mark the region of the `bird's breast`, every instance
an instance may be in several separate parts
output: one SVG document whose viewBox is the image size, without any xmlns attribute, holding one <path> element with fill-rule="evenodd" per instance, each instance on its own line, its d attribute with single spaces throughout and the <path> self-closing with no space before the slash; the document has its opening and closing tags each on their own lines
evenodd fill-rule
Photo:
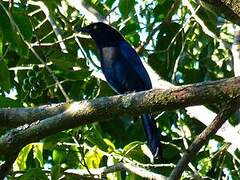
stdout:
<svg viewBox="0 0 240 180">
<path fill-rule="evenodd" d="M 102 50 L 102 58 L 106 61 L 110 61 L 117 57 L 117 48 L 115 47 L 103 47 Z"/>
</svg>

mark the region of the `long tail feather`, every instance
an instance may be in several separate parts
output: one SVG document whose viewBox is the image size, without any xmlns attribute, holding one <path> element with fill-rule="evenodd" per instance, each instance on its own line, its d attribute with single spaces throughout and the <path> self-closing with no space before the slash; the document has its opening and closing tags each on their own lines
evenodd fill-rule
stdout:
<svg viewBox="0 0 240 180">
<path fill-rule="evenodd" d="M 145 132 L 147 139 L 148 145 L 152 153 L 155 158 L 157 157 L 161 157 L 162 153 L 161 145 L 160 140 L 160 133 L 159 133 L 157 128 L 156 125 L 154 118 L 149 114 L 144 114 L 142 115 L 141 115 L 143 122 Z"/>
</svg>

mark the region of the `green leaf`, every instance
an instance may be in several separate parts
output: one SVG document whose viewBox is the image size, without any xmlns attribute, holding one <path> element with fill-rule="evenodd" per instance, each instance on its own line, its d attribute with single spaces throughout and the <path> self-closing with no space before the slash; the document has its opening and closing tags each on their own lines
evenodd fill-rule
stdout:
<svg viewBox="0 0 240 180">
<path fill-rule="evenodd" d="M 65 151 L 60 150 L 56 149 L 54 149 L 52 153 L 52 157 L 54 162 L 57 164 L 61 164 L 64 160 L 67 155 L 67 152 Z"/>
<path fill-rule="evenodd" d="M 0 29 L 3 33 L 4 37 L 8 40 L 7 41 L 14 43 L 15 41 L 14 37 L 15 37 L 12 24 L 11 23 L 10 19 L 6 11 L 5 10 L 4 6 L 0 3 L 0 20 L 1 18 L 0 25 Z"/>
<path fill-rule="evenodd" d="M 108 152 L 111 152 L 115 150 L 116 149 L 114 144 L 108 139 L 105 138 L 104 141 L 108 146 Z"/>
<path fill-rule="evenodd" d="M 3 38 L 1 32 L 0 34 L 0 57 L 2 57 L 3 53 Z"/>
<path fill-rule="evenodd" d="M 22 11 L 20 11 L 16 9 L 14 9 L 13 14 L 13 18 L 19 29 L 25 40 L 26 40 L 30 42 L 32 38 L 33 33 L 32 28 L 32 26 L 28 16 Z"/>
<path fill-rule="evenodd" d="M 33 157 L 37 159 L 39 161 L 40 167 L 43 167 L 43 143 L 34 143 L 33 146 Z"/>
<path fill-rule="evenodd" d="M 100 133 L 94 128 L 92 128 L 92 129 L 86 132 L 85 138 L 94 145 L 97 145 L 99 149 L 100 149 L 106 152 L 108 151 L 108 146 L 104 140 L 103 139 Z"/>
<path fill-rule="evenodd" d="M 94 78 L 92 78 L 88 81 L 87 81 L 85 85 L 85 89 L 84 96 L 87 96 L 85 97 L 91 99 L 95 97 L 98 92 L 99 87 L 97 81 L 97 79 L 93 77 Z"/>
<path fill-rule="evenodd" d="M 175 2 L 174 0 L 162 0 L 158 1 L 158 2 L 156 6 L 152 11 L 151 13 L 152 15 L 155 19 L 155 21 L 160 21 L 164 20 L 164 19 L 171 10 L 172 7 Z"/>
<path fill-rule="evenodd" d="M 67 141 L 70 139 L 71 139 L 71 137 L 68 133 L 64 132 L 59 132 L 55 134 L 47 137 L 44 140 L 43 138 L 44 145 L 44 149 L 52 149 L 56 147 L 57 145 L 57 143 L 59 143 Z"/>
<path fill-rule="evenodd" d="M 32 144 L 30 144 L 28 145 L 23 148 L 22 149 L 19 154 L 13 166 L 14 170 L 18 170 L 22 171 L 26 169 L 26 164 L 27 158 L 29 153 L 32 148 Z"/>
<path fill-rule="evenodd" d="M 197 16 L 201 18 L 204 23 L 205 26 L 212 32 L 217 36 L 219 35 L 219 30 L 217 24 L 217 16 L 213 13 L 203 8 L 200 8 L 197 12 Z"/>
<path fill-rule="evenodd" d="M 12 23 L 8 13 L 7 12 L 6 8 L 0 3 L 0 20 L 1 18 L 0 25 L 0 31 L 4 32 L 3 33 L 4 38 L 9 42 L 10 46 L 11 49 L 25 57 L 27 57 L 29 51 L 27 46 L 23 41 L 17 32 L 16 27 L 14 27 Z"/>
<path fill-rule="evenodd" d="M 83 80 L 87 77 L 90 76 L 91 72 L 91 71 L 86 70 L 88 69 L 80 69 L 82 70 L 74 71 L 66 71 L 56 72 L 56 74 L 58 74 L 66 79 L 75 80 Z"/>
<path fill-rule="evenodd" d="M 139 141 L 135 141 L 133 142 L 132 142 L 128 144 L 123 148 L 123 153 L 122 151 L 123 156 L 130 157 L 128 158 L 133 158 L 140 162 L 144 162 L 144 161 L 146 157 L 142 150 L 141 146 L 145 144 L 144 143 Z"/>
<path fill-rule="evenodd" d="M 0 60 L 0 87 L 4 90 L 8 92 L 9 92 L 10 88 L 10 74 L 7 66 L 3 60 Z"/>
<path fill-rule="evenodd" d="M 137 29 L 139 29 L 139 24 L 137 22 L 131 21 L 133 22 L 128 23 L 121 29 L 121 33 L 125 35 L 130 34 L 135 34 Z"/>
<path fill-rule="evenodd" d="M 61 174 L 61 165 L 59 164 L 55 165 L 51 168 L 51 179 L 54 180 L 58 180 L 60 178 Z"/>
<path fill-rule="evenodd" d="M 90 168 L 99 168 L 100 163 L 103 156 L 102 152 L 97 148 L 92 148 L 92 149 L 88 151 L 85 155 L 85 161 L 89 169 Z"/>
<path fill-rule="evenodd" d="M 107 0 L 106 3 L 107 6 L 112 7 L 113 3 L 114 5 L 115 0 Z"/>
<path fill-rule="evenodd" d="M 120 0 L 119 3 L 119 5 L 118 6 L 121 13 L 123 17 L 123 18 L 127 18 L 130 12 L 134 9 L 134 5 L 135 1 L 133 0 Z"/>
<path fill-rule="evenodd" d="M 172 23 L 162 23 L 160 27 L 158 35 L 157 40 L 156 50 L 159 51 L 167 50 L 168 48 L 172 47 L 176 48 L 181 49 L 182 41 L 182 35 L 178 32 L 182 29 L 181 28 L 180 24 L 174 22 Z M 176 38 L 177 37 L 179 38 Z"/>
<path fill-rule="evenodd" d="M 22 176 L 21 176 L 20 180 L 31 180 L 29 179 L 38 180 L 48 180 L 48 178 L 43 171 L 39 168 L 34 168 L 29 170 Z"/>
<path fill-rule="evenodd" d="M 135 141 L 133 142 L 132 142 L 128 144 L 123 148 L 123 152 L 126 153 L 128 153 L 134 150 L 135 149 L 141 147 L 139 146 L 143 144 L 144 143 L 139 141 Z"/>
<path fill-rule="evenodd" d="M 11 99 L 11 98 L 4 97 L 0 96 L 0 106 L 1 108 L 16 107 L 22 107 L 22 105 L 19 101 Z"/>
<path fill-rule="evenodd" d="M 100 1 L 96 1 L 95 5 L 94 3 L 94 8 L 103 16 L 107 16 L 108 14 L 109 9 L 106 5 L 101 3 Z"/>
<path fill-rule="evenodd" d="M 200 160 L 198 165 L 200 168 L 199 167 L 199 172 L 204 175 L 205 174 L 213 167 L 213 165 L 211 161 L 211 158 L 207 157 L 208 158 L 204 158 Z"/>
<path fill-rule="evenodd" d="M 74 63 L 76 59 L 75 57 L 69 54 L 59 53 L 61 52 L 56 52 L 52 55 L 51 55 L 50 59 L 53 63 L 55 65 L 64 70 L 68 70 L 74 66 Z"/>
</svg>

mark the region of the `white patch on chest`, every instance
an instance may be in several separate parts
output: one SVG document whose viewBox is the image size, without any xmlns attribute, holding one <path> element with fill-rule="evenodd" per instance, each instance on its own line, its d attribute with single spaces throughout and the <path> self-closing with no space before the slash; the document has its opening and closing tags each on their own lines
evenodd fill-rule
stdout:
<svg viewBox="0 0 240 180">
<path fill-rule="evenodd" d="M 103 48 L 102 49 L 102 53 L 103 59 L 107 61 L 112 60 L 116 57 L 117 51 L 116 47 L 105 47 Z"/>
</svg>

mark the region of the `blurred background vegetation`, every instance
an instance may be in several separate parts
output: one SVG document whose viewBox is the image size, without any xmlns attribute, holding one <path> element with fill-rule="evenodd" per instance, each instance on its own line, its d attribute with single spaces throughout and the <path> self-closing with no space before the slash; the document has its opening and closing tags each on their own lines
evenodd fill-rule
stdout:
<svg viewBox="0 0 240 180">
<path fill-rule="evenodd" d="M 150 71 L 154 87 L 166 88 L 163 82 L 167 81 L 174 85 L 181 85 L 206 81 L 217 80 L 234 76 L 232 52 L 230 48 L 234 40 L 234 30 L 236 26 L 225 18 L 222 14 L 201 6 L 194 1 L 152 0 L 137 1 L 131 0 L 83 0 L 50 0 L 35 1 L 27 0 L 14 0 L 10 1 L 0 1 L 0 107 L 33 107 L 45 104 L 63 102 L 70 99 L 75 101 L 92 99 L 104 96 L 110 96 L 115 94 L 107 84 L 104 79 L 99 66 L 98 55 L 94 42 L 88 36 L 74 33 L 73 28 L 76 24 L 84 26 L 94 21 L 104 21 L 110 24 L 120 31 L 129 42 L 135 47 L 143 61 L 155 71 Z M 63 177 L 65 169 L 76 169 L 97 168 L 115 164 L 119 162 L 128 162 L 163 175 L 168 176 L 184 151 L 195 137 L 203 130 L 205 126 L 200 119 L 191 118 L 185 108 L 174 111 L 155 114 L 159 129 L 162 133 L 162 140 L 164 144 L 163 158 L 152 163 L 152 159 L 147 149 L 142 125 L 138 117 L 126 117 L 113 121 L 109 121 L 84 126 L 58 133 L 39 142 L 33 143 L 23 148 L 18 157 L 9 176 L 10 179 L 18 176 L 22 179 L 46 179 L 50 176 L 55 179 L 62 177 L 66 179 L 77 179 L 67 175 Z M 198 155 L 185 171 L 182 179 L 188 179 L 197 176 L 212 179 L 238 179 L 240 172 L 239 150 L 235 148 L 233 152 L 229 150 L 230 145 L 221 136 L 215 136 L 202 149 Z M 106 175 L 108 179 L 140 179 L 142 178 L 130 172 L 123 171 Z M 209 111 L 218 112 L 220 105 L 208 105 Z M 237 118 L 233 116 L 230 121 L 232 125 L 237 125 Z M 1 128 L 2 134 L 10 130 Z M 0 155 L 0 161 L 4 162 L 5 158 Z M 200 108 L 198 114 L 202 113 Z M 209 118 L 207 114 L 204 118 Z"/>
</svg>

